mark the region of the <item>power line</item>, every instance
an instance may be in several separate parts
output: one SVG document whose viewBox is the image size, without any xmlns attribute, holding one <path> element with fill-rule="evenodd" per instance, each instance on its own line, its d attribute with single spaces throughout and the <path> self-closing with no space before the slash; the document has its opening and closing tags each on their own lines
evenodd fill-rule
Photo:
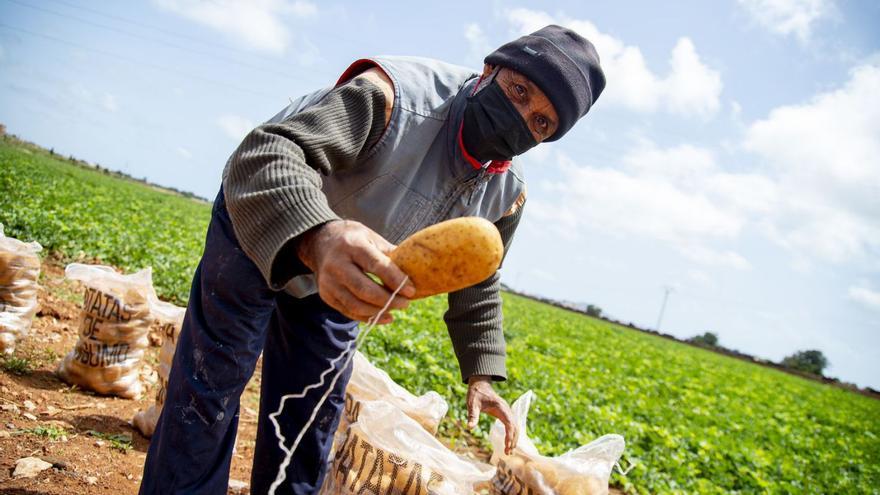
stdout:
<svg viewBox="0 0 880 495">
<path fill-rule="evenodd" d="M 126 17 L 107 13 L 99 10 L 68 2 L 64 0 L 50 0 L 55 3 L 63 5 L 73 9 L 87 12 L 110 19 L 119 21 L 147 29 L 153 30 L 168 35 L 192 41 L 206 45 L 217 47 L 224 50 L 237 52 L 252 57 L 257 57 L 275 64 L 276 60 L 223 44 L 214 42 L 171 30 L 165 28 Z"/>
<path fill-rule="evenodd" d="M 278 95 L 273 95 L 260 91 L 242 87 L 197 75 L 184 72 L 177 69 L 152 63 L 139 59 L 133 59 L 119 54 L 96 48 L 84 45 L 43 33 L 37 32 L 0 23 L 0 28 L 3 28 L 32 36 L 49 40 L 57 43 L 100 54 L 127 62 L 137 66 L 143 66 L 150 67 L 157 70 L 219 86 L 234 90 L 272 99 L 278 99 Z"/>
<path fill-rule="evenodd" d="M 62 0 L 50 0 L 56 3 L 64 5 L 70 8 L 89 12 L 104 17 L 117 20 L 144 28 L 153 30 L 200 43 L 217 47 L 225 50 L 238 52 L 246 55 L 249 57 L 257 57 L 275 64 L 276 60 L 247 51 L 231 47 L 227 45 L 206 40 L 196 37 L 163 28 L 158 26 L 122 16 L 107 13 L 94 9 L 81 6 Z M 353 47 L 355 47 L 363 45 L 363 40 L 357 40 L 342 36 L 336 32 L 328 31 L 323 31 L 316 29 L 312 25 L 311 29 L 319 31 L 322 36 L 333 38 L 344 42 Z M 220 4 L 213 0 L 204 0 L 219 6 Z"/>
<path fill-rule="evenodd" d="M 248 69 L 260 71 L 278 76 L 284 78 L 291 79 L 300 78 L 303 74 L 296 75 L 287 72 L 270 69 L 239 60 L 229 57 L 191 48 L 187 46 L 164 40 L 133 33 L 120 28 L 99 23 L 91 20 L 76 16 L 59 12 L 49 9 L 15 0 L 5 0 L 8 2 L 24 7 L 70 20 L 118 33 L 123 35 L 153 43 L 158 43 L 173 48 L 189 52 L 200 56 L 207 57 L 244 67 Z"/>
</svg>

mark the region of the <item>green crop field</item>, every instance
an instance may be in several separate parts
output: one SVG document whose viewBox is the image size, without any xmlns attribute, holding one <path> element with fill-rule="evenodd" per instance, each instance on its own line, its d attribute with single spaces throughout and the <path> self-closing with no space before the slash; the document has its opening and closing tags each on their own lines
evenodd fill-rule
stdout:
<svg viewBox="0 0 880 495">
<path fill-rule="evenodd" d="M 880 401 L 507 294 L 503 295 L 510 381 L 499 385 L 500 392 L 511 401 L 530 388 L 539 396 L 531 411 L 529 432 L 544 454 L 558 454 L 606 433 L 621 433 L 628 442 L 623 464 L 636 464 L 626 476 L 615 474 L 612 482 L 629 493 L 880 493 Z M 192 272 L 200 254 L 209 214 L 209 205 L 70 164 L 43 151 L 7 140 L 0 142 L 0 219 L 9 235 L 39 242 L 65 259 L 97 259 L 130 270 L 150 265 L 159 294 L 179 302 L 185 301 Z M 464 392 L 442 320 L 446 300 L 434 298 L 418 302 L 397 317 L 395 324 L 372 333 L 364 351 L 402 385 L 417 393 L 436 389 L 450 401 L 450 412 L 440 431 L 450 441 L 463 442 Z M 490 423 L 484 417 L 479 435 L 484 439 Z"/>
<path fill-rule="evenodd" d="M 46 251 L 61 253 L 66 260 L 82 258 L 104 262 L 129 271 L 152 265 L 153 278 L 160 296 L 176 302 L 185 302 L 188 296 L 191 278 L 202 252 L 205 234 L 210 214 L 210 205 L 128 180 L 72 164 L 34 146 L 23 146 L 7 138 L 0 142 L 0 223 L 4 223 L 7 235 L 40 242 Z"/>
</svg>

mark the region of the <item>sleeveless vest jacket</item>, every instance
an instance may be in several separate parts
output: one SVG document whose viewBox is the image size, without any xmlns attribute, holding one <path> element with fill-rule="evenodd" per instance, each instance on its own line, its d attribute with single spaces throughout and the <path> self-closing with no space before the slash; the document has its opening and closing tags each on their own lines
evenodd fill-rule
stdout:
<svg viewBox="0 0 880 495">
<path fill-rule="evenodd" d="M 383 134 L 360 163 L 351 169 L 322 177 L 322 189 L 335 213 L 343 218 L 359 221 L 395 244 L 421 228 L 449 219 L 465 216 L 479 216 L 496 223 L 523 192 L 524 181 L 520 165 L 515 161 L 506 172 L 498 174 L 475 168 L 463 158 L 458 139 L 458 132 L 462 122 L 467 96 L 471 94 L 477 82 L 477 74 L 466 68 L 430 59 L 415 57 L 377 57 L 354 62 L 340 79 L 340 84 L 373 66 L 377 66 L 387 74 L 393 83 L 395 99 L 391 115 Z M 320 101 L 332 88 L 326 88 L 297 99 L 266 123 L 280 122 Z M 295 296 L 303 297 L 317 292 L 314 276 L 310 274 L 293 278 L 284 289 Z"/>
</svg>

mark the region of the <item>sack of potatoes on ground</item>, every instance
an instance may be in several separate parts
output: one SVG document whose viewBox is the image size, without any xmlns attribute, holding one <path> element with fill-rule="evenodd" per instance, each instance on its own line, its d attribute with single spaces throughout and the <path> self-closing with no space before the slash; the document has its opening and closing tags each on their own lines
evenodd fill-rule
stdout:
<svg viewBox="0 0 880 495">
<path fill-rule="evenodd" d="M 512 404 L 512 408 L 520 433 L 516 448 L 511 455 L 504 454 L 504 426 L 497 419 L 490 431 L 490 441 L 493 447 L 492 464 L 496 464 L 497 470 L 491 482 L 490 493 L 494 495 L 607 495 L 610 475 L 626 447 L 622 436 L 614 434 L 605 435 L 588 444 L 556 457 L 547 457 L 540 455 L 531 439 L 526 435 L 527 417 L 531 401 L 535 398 L 533 391 L 528 391 Z"/>
<path fill-rule="evenodd" d="M 150 267 L 129 275 L 118 274 L 112 267 L 74 263 L 67 266 L 65 273 L 69 279 L 81 282 L 84 287 L 84 298 L 78 325 L 79 338 L 74 347 L 62 360 L 57 370 L 59 377 L 64 381 L 99 393 L 133 399 L 141 397 L 144 388 L 139 376 L 144 354 L 149 344 L 148 335 L 152 317 L 150 300 L 156 297 L 153 288 Z"/>
<path fill-rule="evenodd" d="M 360 352 L 356 351 L 353 360 L 352 375 L 346 388 L 344 413 L 340 423 L 340 430 L 344 430 L 348 423 L 357 421 L 361 403 L 365 401 L 383 400 L 391 404 L 399 409 L 422 426 L 425 430 L 432 434 L 436 434 L 439 425 L 448 410 L 448 403 L 436 392 L 430 391 L 420 396 L 416 396 L 392 380 L 386 372 L 376 367 Z"/>
<path fill-rule="evenodd" d="M 383 400 L 393 405 L 418 423 L 432 435 L 436 433 L 440 423 L 448 409 L 448 403 L 436 392 L 430 391 L 420 396 L 416 396 L 392 380 L 386 372 L 375 367 L 360 351 L 356 351 L 352 361 L 352 374 L 345 392 L 343 413 L 340 419 L 331 449 L 331 457 L 341 442 L 340 437 L 344 437 L 350 423 L 357 421 L 362 404 L 366 401 Z"/>
<path fill-rule="evenodd" d="M 421 425 L 391 403 L 379 400 L 362 402 L 357 421 L 350 424 L 333 457 L 320 493 L 324 495 L 353 495 L 367 493 L 378 493 L 392 495 L 457 495 L 474 493 L 475 486 L 485 485 L 495 472 L 492 466 L 465 458 L 448 449 Z"/>
<path fill-rule="evenodd" d="M 178 338 L 185 314 L 186 309 L 167 302 L 155 300 L 153 304 L 154 327 L 162 338 L 162 345 L 160 350 L 158 371 L 159 387 L 156 393 L 155 402 L 148 409 L 137 412 L 133 418 L 132 423 L 145 437 L 151 437 L 154 431 L 164 403 L 168 381 Z"/>
<path fill-rule="evenodd" d="M 4 235 L 2 223 L 0 226 L 0 354 L 12 354 L 17 342 L 27 336 L 38 308 L 37 293 L 40 268 L 40 259 L 37 253 L 43 248 L 36 242 L 27 243 Z"/>
</svg>

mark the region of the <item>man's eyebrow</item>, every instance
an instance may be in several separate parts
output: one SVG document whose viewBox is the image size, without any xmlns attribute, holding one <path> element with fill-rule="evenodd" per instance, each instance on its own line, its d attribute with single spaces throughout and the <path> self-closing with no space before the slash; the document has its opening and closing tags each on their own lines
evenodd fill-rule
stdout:
<svg viewBox="0 0 880 495">
<path fill-rule="evenodd" d="M 538 113 L 542 116 L 548 121 L 550 125 L 548 126 L 552 127 L 558 124 L 557 120 L 554 119 L 549 115 L 550 114 L 542 109 L 540 110 L 536 110 L 536 113 Z M 548 103 L 551 107 L 552 109 L 552 103 L 548 101 Z"/>
</svg>

